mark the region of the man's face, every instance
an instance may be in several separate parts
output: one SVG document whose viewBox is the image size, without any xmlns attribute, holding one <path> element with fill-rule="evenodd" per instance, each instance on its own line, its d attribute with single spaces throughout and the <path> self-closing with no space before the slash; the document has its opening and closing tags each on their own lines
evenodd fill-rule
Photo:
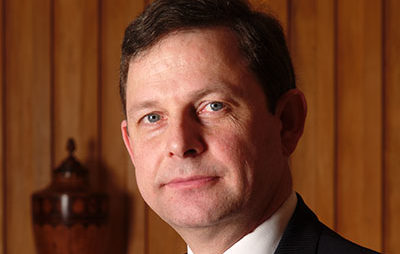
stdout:
<svg viewBox="0 0 400 254">
<path fill-rule="evenodd" d="M 280 134 L 281 125 L 280 120 L 268 111 L 266 99 L 262 89 L 255 76 L 250 70 L 238 47 L 235 35 L 226 28 L 212 28 L 198 30 L 182 31 L 168 35 L 148 50 L 134 59 L 130 64 L 127 82 L 127 122 L 121 123 L 125 141 L 136 171 L 137 184 L 144 199 L 154 211 L 175 228 L 207 227 L 236 220 L 247 220 L 266 211 L 269 203 L 278 190 L 281 177 L 286 174 L 285 169 L 286 158 L 282 153 Z"/>
</svg>

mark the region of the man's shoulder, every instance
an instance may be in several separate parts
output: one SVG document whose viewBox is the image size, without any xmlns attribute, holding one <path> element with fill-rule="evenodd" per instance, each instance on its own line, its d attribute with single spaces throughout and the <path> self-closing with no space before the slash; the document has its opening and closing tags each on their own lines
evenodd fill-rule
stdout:
<svg viewBox="0 0 400 254">
<path fill-rule="evenodd" d="M 358 245 L 344 238 L 326 226 L 321 223 L 321 232 L 318 244 L 318 249 L 317 253 L 332 254 L 340 253 L 357 254 L 361 253 L 372 254 L 377 254 L 377 252 L 371 250 Z"/>
<path fill-rule="evenodd" d="M 371 254 L 378 253 L 358 245 L 344 238 L 320 222 L 317 217 L 305 204 L 300 195 L 297 195 L 298 201 L 295 211 L 286 228 L 275 254 L 285 254 L 289 253 L 304 254 L 312 254 L 316 253 L 321 254 L 331 254 L 335 253 L 354 254 L 364 253 Z"/>
</svg>

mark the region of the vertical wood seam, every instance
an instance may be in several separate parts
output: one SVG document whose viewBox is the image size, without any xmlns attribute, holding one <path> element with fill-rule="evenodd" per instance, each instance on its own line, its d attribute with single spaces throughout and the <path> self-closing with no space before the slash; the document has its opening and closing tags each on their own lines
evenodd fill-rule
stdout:
<svg viewBox="0 0 400 254">
<path fill-rule="evenodd" d="M 97 119 L 97 147 L 96 162 L 98 173 L 97 171 L 96 187 L 99 191 L 103 192 L 105 190 L 100 190 L 100 186 L 104 186 L 104 183 L 102 181 L 102 172 L 105 167 L 103 167 L 103 162 L 101 159 L 103 151 L 102 128 L 103 130 L 102 120 L 103 102 L 102 98 L 103 78 L 102 79 L 103 55 L 102 56 L 103 48 L 102 38 L 103 32 L 103 11 L 102 0 L 97 0 L 97 67 L 96 65 L 97 71 Z M 123 228 L 123 252 L 125 253 L 127 252 L 126 248 L 127 244 L 126 230 Z M 106 245 L 107 249 L 111 249 L 109 245 Z M 109 207 L 109 217 L 110 215 L 110 209 Z M 110 231 L 110 227 L 108 227 L 108 231 Z"/>
<path fill-rule="evenodd" d="M 144 211 L 144 215 L 145 221 L 144 226 L 144 232 L 145 240 L 144 238 L 145 243 L 144 246 L 144 250 L 145 254 L 149 254 L 149 212 L 148 210 L 149 208 L 145 202 Z"/>
<path fill-rule="evenodd" d="M 386 243 L 386 208 L 386 187 L 385 183 L 387 174 L 386 173 L 386 147 L 387 149 L 386 140 L 386 121 L 387 117 L 386 112 L 385 101 L 387 91 L 386 90 L 386 71 L 385 73 L 387 57 L 386 56 L 386 26 L 387 20 L 385 15 L 387 6 L 386 0 L 384 0 L 380 3 L 382 4 L 381 9 L 381 44 L 382 69 L 381 78 L 382 85 L 381 104 L 382 102 L 381 112 L 382 116 L 381 117 L 382 124 L 381 135 L 382 148 L 381 153 L 381 169 L 382 167 L 381 176 L 381 211 L 381 250 L 384 254 Z"/>
<path fill-rule="evenodd" d="M 97 55 L 98 53 L 97 60 L 97 113 L 97 123 L 98 127 L 97 134 L 97 147 L 98 145 L 96 157 L 97 162 L 98 170 L 102 167 L 101 158 L 103 142 L 102 141 L 102 85 L 103 81 L 101 73 L 102 67 L 102 59 L 103 61 L 102 52 L 102 20 L 102 0 L 98 0 L 97 3 L 97 16 L 98 14 L 97 21 Z M 101 172 L 98 172 L 98 177 L 96 185 L 98 184 L 101 177 Z"/>
<path fill-rule="evenodd" d="M 286 26 L 287 32 L 286 37 L 288 50 L 290 51 L 291 48 L 293 43 L 292 42 L 292 23 L 291 25 L 293 12 L 292 7 L 292 2 L 291 0 L 287 0 L 286 11 L 287 21 L 286 19 L 287 28 Z M 295 76 L 295 80 L 296 82 L 296 78 Z M 293 66 L 293 63 L 292 64 Z"/>
<path fill-rule="evenodd" d="M 55 166 L 55 140 L 54 136 L 55 122 L 54 124 L 55 118 L 55 105 L 54 101 L 55 95 L 55 7 L 54 0 L 50 0 L 50 57 L 50 112 L 50 163 L 51 167 L 50 174 L 52 174 L 52 171 Z"/>
<path fill-rule="evenodd" d="M 2 233 L 3 249 L 1 250 L 3 254 L 5 254 L 7 249 L 7 242 L 6 231 L 7 227 L 6 223 L 6 196 L 7 198 L 6 192 L 7 188 L 6 187 L 7 182 L 6 179 L 6 157 L 7 159 L 6 152 L 6 130 L 5 125 L 6 121 L 6 102 L 5 104 L 6 96 L 6 51 L 6 10 L 5 12 L 6 4 L 6 0 L 2 0 L 0 4 L 1 4 L 2 20 L 2 32 L 0 40 L 2 40 L 1 56 L 2 60 L 2 80 L 1 78 L 2 86 L 1 85 L 2 92 L 2 96 L 1 100 L 2 108 L 1 106 L 2 114 L 2 124 L 3 126 L 1 135 L 3 137 L 1 145 L 3 149 L 2 150 L 2 157 L 3 159 L 1 167 L 2 167 L 2 194 L 1 192 L 2 198 L 2 207 L 3 211 L 2 218 L 2 228 L 1 226 Z"/>
<path fill-rule="evenodd" d="M 97 67 L 96 65 L 97 71 L 97 114 L 97 146 L 96 162 L 98 172 L 96 182 L 96 190 L 98 186 L 100 192 L 100 186 L 103 186 L 103 183 L 101 181 L 102 176 L 101 175 L 103 165 L 101 157 L 103 151 L 102 132 L 102 89 L 103 85 L 102 72 L 102 59 L 103 61 L 102 52 L 102 11 L 103 13 L 102 4 L 102 0 L 97 0 Z M 124 239 L 126 239 L 124 230 Z M 109 247 L 107 244 L 107 250 Z M 123 252 L 126 252 L 125 248 Z"/>
<path fill-rule="evenodd" d="M 337 195 L 338 189 L 338 84 L 338 78 L 337 80 L 338 72 L 338 65 L 337 67 L 338 59 L 338 0 L 333 1 L 334 6 L 333 9 L 334 13 L 333 15 L 334 19 L 333 23 L 334 43 L 334 68 L 333 83 L 334 89 L 333 94 L 334 98 L 333 100 L 334 106 L 333 104 L 334 112 L 333 116 L 334 118 L 334 139 L 333 146 L 334 144 L 333 155 L 333 189 L 334 187 L 333 194 L 333 226 L 335 230 L 337 229 L 338 219 L 338 193 Z"/>
</svg>

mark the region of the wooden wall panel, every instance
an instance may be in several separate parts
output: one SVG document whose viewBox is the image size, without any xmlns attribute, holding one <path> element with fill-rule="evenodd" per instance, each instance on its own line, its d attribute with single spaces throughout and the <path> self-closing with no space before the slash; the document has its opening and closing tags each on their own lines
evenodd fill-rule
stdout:
<svg viewBox="0 0 400 254">
<path fill-rule="evenodd" d="M 0 0 L 0 254 L 4 254 L 5 242 L 5 237 L 6 235 L 4 231 L 4 223 L 5 223 L 4 219 L 5 213 L 4 215 L 5 206 L 4 208 L 5 188 L 5 183 L 4 179 L 5 171 L 5 163 L 4 158 L 5 160 L 4 151 L 5 153 L 4 146 L 4 137 L 3 139 L 4 131 L 3 127 L 5 123 L 4 118 L 5 107 L 4 99 L 5 99 L 3 91 L 4 91 L 5 87 L 3 68 L 4 68 L 3 62 L 4 58 L 4 38 L 3 34 L 4 30 L 3 28 L 4 24 L 3 19 L 3 0 Z"/>
<path fill-rule="evenodd" d="M 5 126 L 6 186 L 5 190 L 6 198 L 5 208 L 6 222 L 6 254 L 35 254 L 31 222 L 30 195 L 34 191 L 44 187 L 49 181 L 51 160 L 50 155 L 50 135 L 51 131 L 50 114 L 50 33 L 50 0 L 22 1 L 6 0 L 5 5 L 5 20 L 6 24 L 5 39 L 6 54 L 5 65 L 6 76 L 5 101 L 6 111 Z"/>
<path fill-rule="evenodd" d="M 361 244 L 377 250 L 381 250 L 382 240 L 382 151 L 382 52 L 382 2 L 378 0 L 371 1 L 353 0 L 355 1 L 338 0 L 337 43 L 337 147 L 338 184 L 337 197 L 337 229 L 345 236 Z"/>
<path fill-rule="evenodd" d="M 127 254 L 149 254 L 148 249 L 150 244 L 151 244 L 148 240 L 149 236 L 148 235 L 148 211 L 149 209 L 146 205 L 141 196 L 137 187 L 136 182 L 134 170 L 130 161 L 130 159 L 127 163 L 129 169 L 126 173 L 126 189 L 128 193 L 128 197 L 125 201 L 127 210 L 126 211 L 128 220 L 124 221 L 127 228 L 126 232 L 127 246 Z"/>
<path fill-rule="evenodd" d="M 137 189 L 133 168 L 120 138 L 119 124 L 122 118 L 118 95 L 118 82 L 120 47 L 123 29 L 150 0 L 28 0 L 22 1 L 0 0 L 0 184 L 0 254 L 35 254 L 31 227 L 30 195 L 50 182 L 50 169 L 66 157 L 65 144 L 68 137 L 73 136 L 78 144 L 77 157 L 91 168 L 92 186 L 109 193 L 111 202 L 109 253 L 126 254 L 184 253 L 185 245 L 178 235 L 145 205 Z M 250 0 L 261 5 L 265 5 L 280 18 L 287 35 L 298 78 L 298 85 L 305 93 L 308 100 L 309 110 L 304 136 L 292 160 L 295 187 L 324 222 L 356 242 L 386 253 L 397 253 L 399 248 L 400 208 L 400 137 L 397 131 L 400 127 L 400 90 L 400 64 L 399 1 L 395 0 L 330 0 L 324 1 Z"/>
<path fill-rule="evenodd" d="M 320 219 L 330 226 L 334 227 L 334 177 L 335 163 L 334 148 L 335 144 L 334 115 L 334 89 L 334 1 L 304 0 L 306 1 L 293 1 L 291 6 L 290 33 L 292 56 L 297 76 L 297 85 L 305 94 L 308 106 L 308 112 L 304 134 L 292 158 L 292 172 L 294 179 L 295 190 L 301 193 L 306 202 L 316 211 Z"/>
<path fill-rule="evenodd" d="M 120 129 L 120 122 L 124 118 L 119 96 L 119 70 L 120 50 L 121 42 L 123 37 L 124 29 L 143 8 L 143 1 L 117 0 L 105 0 L 101 2 L 101 61 L 101 153 L 102 175 L 107 177 L 101 180 L 106 187 L 110 198 L 110 217 L 109 221 L 110 229 L 110 234 L 108 238 L 110 243 L 109 249 L 106 253 L 125 254 L 145 254 L 146 237 L 146 207 L 137 188 L 134 174 L 134 170 L 122 141 Z"/>
<path fill-rule="evenodd" d="M 77 157 L 91 168 L 90 177 L 92 185 L 96 185 L 98 172 L 96 163 L 98 159 L 99 109 L 98 70 L 99 66 L 98 47 L 98 0 L 54 0 L 54 92 L 53 99 L 54 105 L 53 122 L 54 162 L 58 165 L 66 156 L 66 142 L 69 137 L 73 137 L 77 144 Z"/>
<path fill-rule="evenodd" d="M 149 210 L 148 215 L 149 230 L 148 247 L 148 253 L 151 254 L 165 253 L 168 254 L 185 253 L 186 249 L 186 245 L 184 242 L 176 232 L 157 215 L 151 210 Z"/>
<path fill-rule="evenodd" d="M 385 229 L 383 237 L 384 245 L 384 252 L 389 254 L 394 253 L 398 253 L 400 249 L 400 243 L 399 239 L 400 233 L 400 144 L 400 69 L 400 19 L 398 12 L 400 9 L 400 2 L 395 0 L 386 1 L 384 16 L 385 20 L 384 46 L 385 66 L 384 72 L 385 77 L 384 98 L 385 115 L 384 128 L 385 138 L 384 142 L 385 177 L 384 182 L 385 186 L 384 229 Z"/>
<path fill-rule="evenodd" d="M 263 6 L 264 4 L 264 9 L 278 18 L 285 32 L 288 30 L 289 15 L 288 11 L 289 9 L 288 5 L 289 5 L 288 0 L 252 0 L 252 1 L 257 8 L 257 5 Z"/>
</svg>

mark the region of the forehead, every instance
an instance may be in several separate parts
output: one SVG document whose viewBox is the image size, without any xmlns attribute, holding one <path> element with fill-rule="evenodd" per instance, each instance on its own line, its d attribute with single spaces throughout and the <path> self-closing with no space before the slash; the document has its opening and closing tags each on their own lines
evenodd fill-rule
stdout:
<svg viewBox="0 0 400 254">
<path fill-rule="evenodd" d="M 208 89 L 216 86 L 223 85 L 220 87 L 235 86 L 235 89 L 244 89 L 245 82 L 243 80 L 253 76 L 248 69 L 248 65 L 239 48 L 236 36 L 229 28 L 221 27 L 178 31 L 167 35 L 154 45 L 134 58 L 131 62 L 129 67 L 127 83 L 127 103 L 138 100 L 143 100 L 143 96 L 155 98 L 145 98 L 148 99 L 157 99 L 156 96 L 168 97 L 168 95 L 177 95 L 181 96 L 194 90 Z"/>
<path fill-rule="evenodd" d="M 158 71 L 162 72 L 163 68 L 179 68 L 187 64 L 187 61 L 192 61 L 192 64 L 201 65 L 202 63 L 209 69 L 219 67 L 224 64 L 236 64 L 247 67 L 247 62 L 239 49 L 236 35 L 232 30 L 226 27 L 211 27 L 213 28 L 193 29 L 181 30 L 169 33 L 162 38 L 154 45 L 148 49 L 140 53 L 130 61 L 128 76 L 132 71 L 137 75 L 139 71 Z M 207 65 L 211 62 L 213 63 L 211 66 Z M 203 66 L 196 66 L 199 68 Z M 157 70 L 154 69 L 157 66 Z"/>
</svg>

